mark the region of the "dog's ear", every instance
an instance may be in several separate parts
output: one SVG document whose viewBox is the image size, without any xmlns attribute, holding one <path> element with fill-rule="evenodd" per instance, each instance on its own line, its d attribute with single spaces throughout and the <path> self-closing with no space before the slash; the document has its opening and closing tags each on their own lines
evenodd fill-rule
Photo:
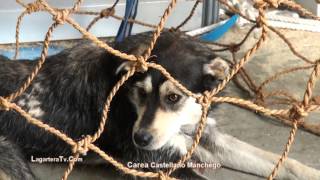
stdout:
<svg viewBox="0 0 320 180">
<path fill-rule="evenodd" d="M 147 44 L 142 43 L 137 46 L 132 48 L 128 51 L 127 50 L 127 54 L 136 55 L 134 56 L 139 56 L 143 55 L 143 54 L 148 47 Z M 127 72 L 134 63 L 135 62 L 129 61 L 123 61 L 118 67 L 116 70 L 116 75 L 120 74 L 121 73 Z"/>
<path fill-rule="evenodd" d="M 128 70 L 129 72 L 130 66 L 131 68 L 134 62 L 130 61 L 123 61 L 118 67 L 115 72 L 116 76 L 117 75 L 127 72 Z"/>
<path fill-rule="evenodd" d="M 230 68 L 228 63 L 226 61 L 219 57 L 216 57 L 213 59 L 209 61 L 211 62 L 204 64 L 203 69 L 203 75 L 204 73 L 203 80 L 203 85 L 206 91 L 212 89 L 217 86 L 220 82 L 224 80 L 225 78 L 229 73 Z"/>
</svg>

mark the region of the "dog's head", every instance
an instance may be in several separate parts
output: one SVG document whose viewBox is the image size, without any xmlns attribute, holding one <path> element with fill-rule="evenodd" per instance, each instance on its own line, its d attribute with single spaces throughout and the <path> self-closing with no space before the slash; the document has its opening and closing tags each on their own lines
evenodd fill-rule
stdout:
<svg viewBox="0 0 320 180">
<path fill-rule="evenodd" d="M 195 124 L 199 122 L 202 111 L 200 106 L 193 97 L 189 97 L 180 90 L 170 81 L 163 76 L 156 70 L 150 68 L 147 72 L 136 74 L 126 85 L 129 90 L 128 96 L 130 100 L 136 108 L 137 118 L 133 128 L 132 137 L 134 143 L 137 147 L 149 150 L 159 149 L 169 142 L 172 137 L 180 132 L 181 127 L 185 125 Z M 167 32 L 160 37 L 153 52 L 154 57 L 153 61 L 163 66 L 177 80 L 189 89 L 195 93 L 199 93 L 213 88 L 221 81 L 225 78 L 229 70 L 228 64 L 222 59 L 213 55 L 208 47 L 194 41 L 189 37 Z M 130 63 L 125 62 L 117 68 L 117 73 L 125 72 L 130 67 Z M 144 51 L 138 48 L 134 48 L 133 53 L 139 54 Z"/>
</svg>

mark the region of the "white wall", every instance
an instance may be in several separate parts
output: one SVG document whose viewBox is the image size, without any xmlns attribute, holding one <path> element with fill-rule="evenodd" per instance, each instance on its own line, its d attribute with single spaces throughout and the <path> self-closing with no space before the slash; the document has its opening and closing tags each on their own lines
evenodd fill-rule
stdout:
<svg viewBox="0 0 320 180">
<path fill-rule="evenodd" d="M 5 1 L 3 0 L 0 5 L 0 44 L 11 43 L 15 42 L 15 27 L 17 18 L 24 9 L 14 2 L 14 0 Z M 48 28 L 52 23 L 52 18 L 48 13 L 40 12 L 25 17 L 21 27 L 21 42 L 42 41 Z M 140 0 L 139 9 L 137 19 L 146 22 L 153 24 L 157 24 L 164 10 L 167 6 L 169 2 L 168 0 Z M 167 23 L 165 27 L 171 27 L 180 23 L 189 13 L 195 1 L 193 0 L 179 0 L 176 8 Z M 114 36 L 116 33 L 120 23 L 119 21 L 112 18 L 98 22 L 91 31 L 98 36 Z M 64 25 L 57 28 L 54 33 L 53 38 L 55 40 L 80 38 L 82 36 L 69 25 Z M 84 0 L 84 4 L 80 7 L 84 10 L 89 10 L 98 11 L 104 8 L 109 7 L 113 4 L 114 0 Z M 201 26 L 201 15 L 202 5 L 199 6 L 194 17 L 187 25 L 184 29 L 193 29 Z M 47 0 L 50 5 L 57 7 L 69 7 L 73 5 L 74 0 Z M 74 15 L 73 18 L 85 28 L 93 18 L 93 16 Z M 125 0 L 120 0 L 120 2 L 116 8 L 116 14 L 122 16 L 123 16 L 125 7 Z M 137 25 L 135 25 L 133 29 L 134 33 L 145 31 L 150 29 Z M 26 0 L 24 2 L 31 2 L 34 0 Z"/>
</svg>

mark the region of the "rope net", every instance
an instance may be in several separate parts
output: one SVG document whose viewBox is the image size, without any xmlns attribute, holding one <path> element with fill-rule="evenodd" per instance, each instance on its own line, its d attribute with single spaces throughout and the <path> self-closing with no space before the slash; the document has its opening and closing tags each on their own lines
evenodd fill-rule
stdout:
<svg viewBox="0 0 320 180">
<path fill-rule="evenodd" d="M 313 133 L 320 135 L 320 125 L 311 125 L 304 121 L 310 112 L 316 111 L 320 109 L 319 97 L 313 97 L 313 90 L 320 72 L 320 60 L 311 60 L 300 54 L 286 37 L 281 32 L 274 28 L 269 26 L 266 18 L 265 13 L 268 8 L 278 8 L 279 5 L 283 5 L 290 9 L 295 11 L 302 15 L 320 21 L 320 17 L 316 16 L 291 0 L 254 0 L 254 6 L 259 12 L 257 19 L 250 19 L 234 7 L 229 4 L 227 0 L 218 0 L 231 11 L 239 14 L 244 18 L 255 24 L 248 32 L 244 39 L 240 43 L 234 44 L 224 44 L 212 43 L 222 48 L 212 51 L 230 51 L 233 57 L 232 66 L 230 73 L 215 89 L 205 92 L 201 95 L 194 94 L 176 80 L 160 65 L 153 62 L 147 62 L 167 19 L 176 5 L 177 0 L 171 0 L 157 25 L 153 25 L 130 19 L 129 22 L 149 27 L 154 29 L 152 38 L 149 44 L 148 48 L 142 56 L 137 56 L 118 51 L 96 37 L 89 32 L 90 28 L 98 21 L 103 18 L 108 18 L 112 17 L 119 20 L 123 19 L 115 14 L 115 10 L 118 0 L 110 7 L 99 12 L 80 11 L 79 8 L 83 0 L 77 0 L 71 9 L 61 9 L 52 7 L 44 0 L 37 0 L 27 5 L 20 0 L 15 1 L 25 8 L 25 9 L 19 17 L 17 22 L 16 31 L 16 53 L 15 58 L 18 57 L 20 25 L 25 15 L 41 11 L 45 11 L 52 15 L 53 23 L 48 30 L 43 43 L 43 47 L 40 58 L 33 70 L 21 87 L 6 97 L 0 97 L 0 106 L 1 110 L 9 111 L 10 110 L 15 111 L 25 118 L 27 122 L 31 123 L 53 134 L 67 143 L 72 149 L 74 157 L 78 157 L 90 151 L 97 153 L 102 158 L 123 172 L 134 176 L 164 179 L 176 179 L 169 176 L 176 170 L 176 166 L 159 172 L 147 172 L 131 169 L 122 164 L 93 144 L 101 135 L 108 118 L 108 112 L 112 99 L 123 84 L 138 71 L 144 72 L 151 68 L 156 69 L 182 91 L 186 94 L 195 98 L 202 107 L 202 114 L 192 146 L 184 156 L 180 159 L 178 163 L 183 163 L 191 157 L 199 142 L 206 123 L 208 110 L 212 103 L 227 103 L 235 105 L 278 119 L 286 124 L 292 126 L 288 140 L 278 161 L 268 178 L 270 180 L 276 176 L 277 172 L 287 157 L 299 126 L 300 126 Z M 66 23 L 72 26 L 80 32 L 85 38 L 90 40 L 108 52 L 125 60 L 135 62 L 131 68 L 119 81 L 112 89 L 105 102 L 99 127 L 96 133 L 91 136 L 87 135 L 82 140 L 76 141 L 57 129 L 45 124 L 40 120 L 33 117 L 12 101 L 19 96 L 28 88 L 46 60 L 51 36 L 56 27 Z M 287 44 L 292 53 L 306 64 L 305 66 L 291 68 L 277 73 L 272 76 L 259 85 L 257 85 L 243 67 L 267 39 L 267 34 L 271 31 L 277 35 Z M 299 101 L 287 92 L 281 91 L 267 92 L 264 87 L 271 82 L 287 74 L 306 69 L 312 69 L 302 101 Z M 226 87 L 229 81 L 233 80 L 240 88 L 246 89 L 239 82 L 238 77 L 242 79 L 248 88 L 255 95 L 253 101 L 230 97 L 219 97 L 215 95 Z M 245 53 L 243 57 L 237 60 L 235 56 L 236 53 L 247 39 L 252 31 L 258 27 L 262 34 L 255 44 Z M 267 107 L 266 100 L 272 96 L 279 96 L 283 97 L 282 101 L 277 103 L 284 103 L 290 106 L 288 109 L 272 109 Z M 96 16 L 86 29 L 82 27 L 69 16 L 73 14 L 88 15 Z M 171 30 L 176 31 L 187 23 L 193 15 L 197 6 L 202 0 L 197 0 L 190 13 L 182 23 Z M 75 160 L 68 163 L 69 165 L 61 179 L 66 180 L 76 164 Z"/>
</svg>

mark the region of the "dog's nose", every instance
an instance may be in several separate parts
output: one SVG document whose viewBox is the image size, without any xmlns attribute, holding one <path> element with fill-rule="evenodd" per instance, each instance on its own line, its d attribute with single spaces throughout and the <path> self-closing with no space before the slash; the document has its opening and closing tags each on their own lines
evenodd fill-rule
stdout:
<svg viewBox="0 0 320 180">
<path fill-rule="evenodd" d="M 144 147 L 150 144 L 153 138 L 153 136 L 147 131 L 143 129 L 140 130 L 135 133 L 134 134 L 134 139 L 135 143 L 141 147 Z"/>
</svg>

